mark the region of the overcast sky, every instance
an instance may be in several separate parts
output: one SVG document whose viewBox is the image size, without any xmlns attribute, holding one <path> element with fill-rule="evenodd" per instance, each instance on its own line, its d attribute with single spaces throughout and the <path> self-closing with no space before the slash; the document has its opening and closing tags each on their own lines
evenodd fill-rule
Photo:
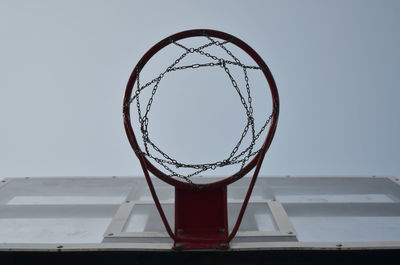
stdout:
<svg viewBox="0 0 400 265">
<path fill-rule="evenodd" d="M 255 49 L 268 64 L 275 78 L 281 98 L 281 114 L 275 139 L 266 157 L 261 175 L 388 175 L 400 177 L 400 81 L 400 1 L 125 1 L 13 1 L 0 0 L 0 177 L 49 176 L 119 176 L 142 175 L 142 171 L 127 141 L 122 123 L 121 104 L 126 83 L 133 68 L 142 55 L 156 42 L 176 32 L 194 28 L 209 28 L 224 31 L 242 39 Z M 210 128 L 217 128 L 218 124 L 209 123 Z"/>
</svg>

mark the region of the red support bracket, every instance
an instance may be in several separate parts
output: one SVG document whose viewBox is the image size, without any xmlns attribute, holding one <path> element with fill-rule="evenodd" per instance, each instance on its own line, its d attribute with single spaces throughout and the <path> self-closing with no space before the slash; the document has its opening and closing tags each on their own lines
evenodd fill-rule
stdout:
<svg viewBox="0 0 400 265">
<path fill-rule="evenodd" d="M 189 189 L 183 189 L 175 186 L 175 235 L 176 237 L 174 247 L 176 249 L 225 249 L 229 248 L 228 235 L 227 198 L 227 186 L 222 186 L 212 189 L 201 190 L 197 188 Z"/>
</svg>

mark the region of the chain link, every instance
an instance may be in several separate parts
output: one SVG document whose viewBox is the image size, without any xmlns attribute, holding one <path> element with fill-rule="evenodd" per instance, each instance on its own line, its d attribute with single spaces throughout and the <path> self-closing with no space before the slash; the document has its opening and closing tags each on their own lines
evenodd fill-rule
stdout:
<svg viewBox="0 0 400 265">
<path fill-rule="evenodd" d="M 177 59 L 155 78 L 141 86 L 140 81 L 140 72 L 143 67 L 137 67 L 137 71 L 136 90 L 133 96 L 129 101 L 127 108 L 136 98 L 136 106 L 138 113 L 138 119 L 144 147 L 144 151 L 138 150 L 133 151 L 149 157 L 168 171 L 170 177 L 176 177 L 184 179 L 189 183 L 194 184 L 190 178 L 208 170 L 213 170 L 219 167 L 238 164 L 243 168 L 248 160 L 257 154 L 261 150 L 253 151 L 255 144 L 259 137 L 271 121 L 276 111 L 276 107 L 274 104 L 272 112 L 268 117 L 260 130 L 256 134 L 253 112 L 251 92 L 247 69 L 262 70 L 260 66 L 251 66 L 245 65 L 224 45 L 230 42 L 226 40 L 222 42 L 214 40 L 209 36 L 205 35 L 209 42 L 197 48 L 189 48 L 171 39 L 170 42 L 185 50 Z M 192 69 L 196 69 L 206 67 L 214 67 L 217 66 L 222 67 L 229 78 L 231 83 L 238 95 L 242 105 L 246 112 L 247 122 L 238 141 L 234 146 L 228 157 L 220 161 L 200 164 L 194 164 L 182 163 L 171 157 L 151 141 L 148 130 L 149 121 L 148 116 L 161 80 L 168 73 L 181 70 Z M 214 61 L 207 63 L 202 63 L 180 66 L 176 65 L 190 53 L 197 53 L 205 57 L 212 59 Z M 246 87 L 246 98 L 242 93 L 236 81 L 232 75 L 227 65 L 237 66 L 242 68 Z M 141 91 L 153 84 L 152 90 L 143 115 L 141 108 L 140 100 L 139 98 Z M 226 52 L 233 61 L 216 56 L 204 51 L 204 49 L 211 46 L 217 46 Z M 251 141 L 248 147 L 237 154 L 250 128 L 251 133 Z M 185 175 L 178 173 L 172 166 L 176 168 L 184 168 L 195 169 L 192 173 Z M 156 152 L 160 154 L 162 158 L 153 155 L 150 151 L 150 147 Z"/>
</svg>

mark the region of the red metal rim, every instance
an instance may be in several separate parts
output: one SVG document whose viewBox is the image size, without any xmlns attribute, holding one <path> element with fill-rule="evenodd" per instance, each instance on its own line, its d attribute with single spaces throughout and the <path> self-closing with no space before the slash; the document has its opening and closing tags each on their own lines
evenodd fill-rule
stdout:
<svg viewBox="0 0 400 265">
<path fill-rule="evenodd" d="M 170 36 L 162 40 L 156 44 L 148 51 L 144 55 L 139 61 L 132 72 L 126 87 L 123 103 L 123 117 L 125 130 L 130 144 L 134 150 L 140 150 L 136 137 L 131 124 L 129 99 L 130 101 L 137 76 L 137 70 L 143 68 L 146 63 L 159 51 L 174 41 L 192 37 L 202 36 L 206 35 L 224 40 L 227 40 L 243 50 L 253 59 L 262 70 L 269 85 L 273 106 L 273 114 L 268 132 L 262 147 L 263 152 L 259 152 L 242 170 L 220 181 L 198 185 L 197 187 L 208 189 L 215 188 L 232 183 L 240 179 L 253 169 L 257 164 L 262 162 L 263 158 L 271 143 L 275 133 L 279 115 L 279 97 L 277 87 L 271 72 L 262 58 L 246 43 L 232 35 L 219 31 L 207 29 L 195 29 L 181 32 Z M 139 159 L 142 159 L 146 165 L 146 167 L 150 172 L 163 181 L 172 185 L 182 188 L 193 189 L 195 185 L 172 178 L 157 168 L 142 154 L 136 153 Z"/>
</svg>

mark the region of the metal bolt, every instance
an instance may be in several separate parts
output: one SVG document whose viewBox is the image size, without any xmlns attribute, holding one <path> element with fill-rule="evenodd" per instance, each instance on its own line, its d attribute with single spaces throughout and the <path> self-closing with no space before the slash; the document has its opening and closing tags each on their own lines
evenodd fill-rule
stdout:
<svg viewBox="0 0 400 265">
<path fill-rule="evenodd" d="M 176 243 L 175 246 L 175 248 L 179 248 L 178 249 L 183 247 L 183 243 Z"/>
<path fill-rule="evenodd" d="M 126 203 L 129 203 L 131 201 L 127 200 Z"/>
<path fill-rule="evenodd" d="M 337 244 L 336 246 L 340 248 L 340 247 L 344 246 L 341 244 Z"/>
<path fill-rule="evenodd" d="M 228 244 L 226 243 L 220 243 L 220 247 L 223 248 L 227 248 L 228 246 Z"/>
<path fill-rule="evenodd" d="M 177 229 L 177 233 L 181 234 L 185 231 L 183 229 Z"/>
<path fill-rule="evenodd" d="M 290 235 L 294 233 L 291 231 L 289 231 L 288 234 L 290 234 Z"/>
<path fill-rule="evenodd" d="M 219 227 L 218 232 L 225 232 L 225 228 L 220 228 Z"/>
<path fill-rule="evenodd" d="M 60 245 L 56 247 L 59 249 L 64 248 L 62 247 L 64 246 Z"/>
<path fill-rule="evenodd" d="M 108 236 L 113 236 L 114 234 L 113 233 L 109 233 Z"/>
</svg>

